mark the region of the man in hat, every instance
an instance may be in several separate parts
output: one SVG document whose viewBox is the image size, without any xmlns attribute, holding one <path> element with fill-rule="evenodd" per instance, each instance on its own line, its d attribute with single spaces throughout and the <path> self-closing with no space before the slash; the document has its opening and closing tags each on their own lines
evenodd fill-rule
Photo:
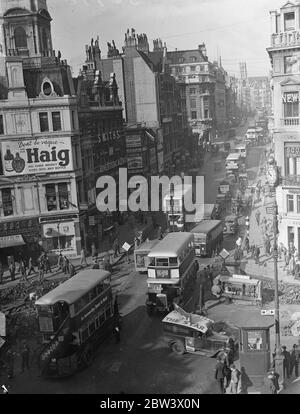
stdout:
<svg viewBox="0 0 300 414">
<path fill-rule="evenodd" d="M 21 350 L 22 364 L 22 373 L 24 372 L 25 368 L 28 370 L 29 370 L 29 358 L 30 350 L 28 345 L 26 341 L 23 341 Z"/>
<path fill-rule="evenodd" d="M 284 379 L 290 378 L 290 362 L 291 358 L 290 354 L 287 350 L 287 348 L 286 346 L 282 346 L 282 351 L 281 355 L 283 356 L 283 373 Z"/>
<path fill-rule="evenodd" d="M 298 371 L 299 366 L 300 356 L 300 352 L 299 348 L 295 343 L 291 352 L 290 373 L 290 375 L 293 375 L 294 368 L 295 370 L 295 375 L 298 379 L 299 373 L 299 369 Z"/>
</svg>

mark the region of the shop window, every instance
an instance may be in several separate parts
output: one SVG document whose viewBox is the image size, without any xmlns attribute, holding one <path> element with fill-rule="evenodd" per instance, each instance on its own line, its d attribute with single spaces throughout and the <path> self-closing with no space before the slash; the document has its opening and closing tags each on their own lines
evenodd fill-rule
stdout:
<svg viewBox="0 0 300 414">
<path fill-rule="evenodd" d="M 247 339 L 247 346 L 248 350 L 255 351 L 262 351 L 263 349 L 263 331 L 249 331 L 247 334 L 248 338 Z"/>
<path fill-rule="evenodd" d="M 45 187 L 46 192 L 46 196 L 47 210 L 50 211 L 57 210 L 57 198 L 55 184 L 47 184 Z"/>
<path fill-rule="evenodd" d="M 13 214 L 13 203 L 12 190 L 10 189 L 2 189 L 2 205 L 3 213 L 5 217 L 12 216 Z"/>
<path fill-rule="evenodd" d="M 14 32 L 15 41 L 15 45 L 16 49 L 23 48 L 27 49 L 27 37 L 25 29 L 22 27 L 17 27 Z"/>
<path fill-rule="evenodd" d="M 204 118 L 207 119 L 209 118 L 209 111 L 210 110 L 206 109 L 204 111 Z"/>
<path fill-rule="evenodd" d="M 105 315 L 103 312 L 103 314 L 99 316 L 99 326 L 102 326 L 105 322 Z"/>
<path fill-rule="evenodd" d="M 85 342 L 88 338 L 89 337 L 88 328 L 87 328 L 83 330 L 81 334 L 81 338 L 82 342 Z"/>
<path fill-rule="evenodd" d="M 294 228 L 292 227 L 288 227 L 288 246 L 291 247 L 289 246 L 294 246 L 295 244 L 295 237 Z"/>
<path fill-rule="evenodd" d="M 193 120 L 197 119 L 197 112 L 196 111 L 192 111 L 191 113 L 191 117 Z"/>
<path fill-rule="evenodd" d="M 89 334 L 91 335 L 95 332 L 96 328 L 95 322 L 92 322 L 89 326 Z"/>
<path fill-rule="evenodd" d="M 60 131 L 62 130 L 61 119 L 61 113 L 59 112 L 52 112 L 52 117 L 53 131 Z"/>
<path fill-rule="evenodd" d="M 295 13 L 293 12 L 289 13 L 285 13 L 284 16 L 284 30 L 287 31 L 291 30 L 295 30 Z"/>
<path fill-rule="evenodd" d="M 292 195 L 288 195 L 287 198 L 287 209 L 288 213 L 294 212 L 294 196 Z"/>
<path fill-rule="evenodd" d="M 60 183 L 58 184 L 58 188 L 59 204 L 60 210 L 65 210 L 69 209 L 69 196 L 68 187 L 67 183 Z"/>
<path fill-rule="evenodd" d="M 40 114 L 39 112 L 40 129 L 41 132 L 45 132 L 49 131 L 49 126 L 48 113 L 46 112 L 41 112 Z"/>
<path fill-rule="evenodd" d="M 105 312 L 105 318 L 106 320 L 110 318 L 112 315 L 112 310 L 110 306 Z"/>
</svg>

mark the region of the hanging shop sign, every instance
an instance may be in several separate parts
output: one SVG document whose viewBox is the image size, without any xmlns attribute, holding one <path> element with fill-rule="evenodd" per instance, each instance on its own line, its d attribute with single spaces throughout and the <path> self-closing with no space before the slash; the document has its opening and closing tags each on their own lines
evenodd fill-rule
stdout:
<svg viewBox="0 0 300 414">
<path fill-rule="evenodd" d="M 74 236 L 75 234 L 75 229 L 74 222 L 63 222 L 59 223 L 53 223 L 45 224 L 43 227 L 44 236 L 45 238 L 49 238 L 67 236 Z"/>
<path fill-rule="evenodd" d="M 44 174 L 56 172 L 69 171 L 73 170 L 71 138 L 38 138 L 28 140 L 24 139 L 13 141 L 6 141 L 2 142 L 2 159 L 4 172 L 5 176 L 16 176 L 32 174 Z"/>
</svg>

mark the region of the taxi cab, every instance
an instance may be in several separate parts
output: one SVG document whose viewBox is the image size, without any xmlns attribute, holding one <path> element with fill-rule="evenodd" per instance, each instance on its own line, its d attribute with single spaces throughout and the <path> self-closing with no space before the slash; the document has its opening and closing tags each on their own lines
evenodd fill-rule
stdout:
<svg viewBox="0 0 300 414">
<path fill-rule="evenodd" d="M 224 223 L 224 228 L 223 233 L 226 234 L 231 234 L 235 235 L 237 233 L 238 227 L 238 218 L 236 215 L 226 216 Z"/>
<path fill-rule="evenodd" d="M 215 358 L 221 353 L 227 353 L 233 360 L 234 354 L 234 348 L 230 344 L 235 343 L 229 336 L 220 334 L 213 331 L 214 321 L 200 315 L 187 313 L 184 310 L 177 306 L 175 310 L 166 316 L 163 321 L 164 340 L 174 353 L 178 355 L 183 355 L 186 353 L 190 353 Z"/>
</svg>

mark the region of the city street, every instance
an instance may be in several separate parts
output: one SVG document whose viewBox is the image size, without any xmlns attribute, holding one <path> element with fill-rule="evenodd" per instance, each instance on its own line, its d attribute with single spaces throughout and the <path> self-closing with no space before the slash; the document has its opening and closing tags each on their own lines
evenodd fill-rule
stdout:
<svg viewBox="0 0 300 414">
<path fill-rule="evenodd" d="M 37 370 L 34 363 L 29 373 L 21 374 L 17 372 L 12 384 L 12 393 L 110 393 L 117 394 L 121 392 L 130 393 L 216 393 L 216 385 L 214 379 L 215 360 L 199 356 L 191 355 L 177 356 L 173 354 L 163 342 L 160 316 L 150 319 L 147 315 L 145 308 L 147 286 L 146 282 L 147 276 L 135 273 L 133 263 L 128 265 L 124 259 L 117 266 L 114 273 L 114 289 L 119 292 L 120 310 L 123 316 L 123 325 L 121 335 L 121 345 L 116 345 L 113 335 L 100 347 L 91 367 L 71 378 L 58 381 L 51 381 L 42 379 L 37 376 Z M 206 176 L 205 197 L 206 203 L 214 203 L 217 193 L 216 179 L 224 177 L 225 169 L 217 175 L 213 169 L 213 162 L 206 162 L 206 168 L 199 171 Z M 249 167 L 253 178 L 257 172 L 261 148 L 250 149 L 249 158 Z M 229 252 L 234 249 L 237 236 L 225 237 L 224 246 Z M 201 267 L 214 262 L 214 259 L 200 259 Z M 239 130 L 237 134 L 243 136 L 246 127 Z"/>
</svg>

